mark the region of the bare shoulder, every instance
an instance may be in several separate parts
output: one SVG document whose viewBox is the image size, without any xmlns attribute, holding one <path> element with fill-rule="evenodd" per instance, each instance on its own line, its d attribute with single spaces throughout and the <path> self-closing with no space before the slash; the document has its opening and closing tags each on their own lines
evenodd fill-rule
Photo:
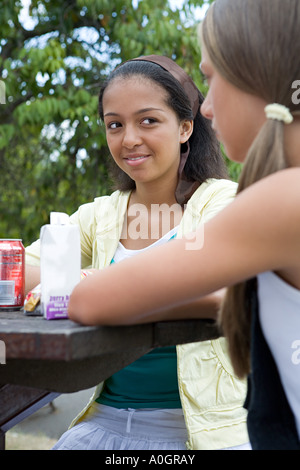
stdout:
<svg viewBox="0 0 300 470">
<path fill-rule="evenodd" d="M 264 178 L 253 185 L 248 189 L 252 189 L 256 191 L 267 191 L 267 194 L 284 198 L 284 194 L 293 194 L 300 199 L 300 167 L 294 167 L 279 171 Z"/>
<path fill-rule="evenodd" d="M 241 193 L 240 194 L 243 204 L 251 206 L 252 205 L 258 209 L 257 214 L 258 215 L 264 211 L 264 217 L 273 216 L 275 211 L 279 217 L 289 216 L 293 215 L 293 218 L 299 220 L 300 216 L 300 168 L 289 168 L 275 173 L 266 177 L 252 185 Z"/>
<path fill-rule="evenodd" d="M 222 257 L 222 252 L 230 253 L 231 259 L 247 260 L 247 265 L 253 274 L 266 270 L 275 270 L 295 264 L 299 265 L 300 249 L 300 167 L 283 170 L 266 177 L 239 193 L 233 202 L 214 218 L 208 230 L 206 240 L 210 239 L 216 252 L 216 246 L 220 248 L 218 256 Z"/>
</svg>

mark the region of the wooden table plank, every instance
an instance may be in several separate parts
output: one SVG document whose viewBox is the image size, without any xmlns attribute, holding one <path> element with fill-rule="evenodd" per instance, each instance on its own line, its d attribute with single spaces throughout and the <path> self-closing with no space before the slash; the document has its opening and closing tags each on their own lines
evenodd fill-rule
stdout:
<svg viewBox="0 0 300 470">
<path fill-rule="evenodd" d="M 0 434 L 0 449 L 5 447 L 5 431 L 28 414 L 33 412 L 59 393 L 70 393 L 89 388 L 104 380 L 154 348 L 219 338 L 220 332 L 214 322 L 202 320 L 193 320 L 171 321 L 140 325 L 111 327 L 92 327 L 79 325 L 67 319 L 48 321 L 41 317 L 26 316 L 21 312 L 0 311 L 0 340 L 5 346 L 5 362 L 0 364 Z"/>
<path fill-rule="evenodd" d="M 95 327 L 83 326 L 68 320 L 58 320 L 48 321 L 40 317 L 25 317 L 22 312 L 0 312 L 0 340 L 4 341 L 6 348 L 6 365 L 0 365 L 0 383 L 20 385 L 61 393 L 68 393 L 92 387 L 148 352 L 153 348 L 199 341 L 216 338 L 220 336 L 217 326 L 212 322 L 201 320 L 188 320 L 163 322 L 139 325 L 110 327 L 104 326 Z"/>
<path fill-rule="evenodd" d="M 5 432 L 17 424 L 35 411 L 56 398 L 59 394 L 55 393 L 50 393 L 44 390 L 34 389 L 16 385 L 11 385 L 7 384 L 5 385 L 0 385 L 0 427 L 3 433 Z"/>
<path fill-rule="evenodd" d="M 134 345 L 134 348 L 145 344 L 152 345 L 153 328 L 153 324 L 118 327 L 92 327 L 80 325 L 70 320 L 58 320 L 48 321 L 40 317 L 24 317 L 21 312 L 14 312 L 10 315 L 0 312 L 0 340 L 4 341 L 6 348 L 6 357 L 13 359 L 63 360 L 68 361 L 75 360 L 107 354 L 122 350 L 125 345 Z"/>
</svg>

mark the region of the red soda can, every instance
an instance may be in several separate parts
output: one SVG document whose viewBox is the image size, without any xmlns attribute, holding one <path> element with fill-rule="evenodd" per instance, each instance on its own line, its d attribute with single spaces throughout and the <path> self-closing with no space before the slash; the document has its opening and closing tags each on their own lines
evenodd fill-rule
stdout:
<svg viewBox="0 0 300 470">
<path fill-rule="evenodd" d="M 21 239 L 0 239 L 0 309 L 11 310 L 16 310 L 22 308 L 24 304 L 25 284 L 25 250 Z"/>
</svg>

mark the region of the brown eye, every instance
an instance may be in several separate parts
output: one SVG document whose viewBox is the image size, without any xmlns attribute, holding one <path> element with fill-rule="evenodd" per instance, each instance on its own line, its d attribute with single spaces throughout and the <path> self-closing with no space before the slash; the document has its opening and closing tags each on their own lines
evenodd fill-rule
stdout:
<svg viewBox="0 0 300 470">
<path fill-rule="evenodd" d="M 112 122 L 107 124 L 107 129 L 111 129 L 113 130 L 119 127 L 121 127 L 121 124 L 118 122 Z"/>
<path fill-rule="evenodd" d="M 152 124 L 157 122 L 158 121 L 152 118 L 144 118 L 142 121 L 142 123 L 148 124 L 146 125 Z"/>
</svg>

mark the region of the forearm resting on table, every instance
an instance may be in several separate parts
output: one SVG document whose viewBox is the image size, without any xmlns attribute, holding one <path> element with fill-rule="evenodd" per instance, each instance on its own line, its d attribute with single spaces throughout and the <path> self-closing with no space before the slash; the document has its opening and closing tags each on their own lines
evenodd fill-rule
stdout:
<svg viewBox="0 0 300 470">
<path fill-rule="evenodd" d="M 74 289 L 70 298 L 68 311 L 70 318 L 74 321 L 88 325 L 125 325 L 168 320 L 173 319 L 211 318 L 216 319 L 222 295 L 219 291 L 225 285 L 215 281 L 216 271 L 212 268 L 209 277 L 202 269 L 198 270 L 198 266 L 210 266 L 211 255 L 200 264 L 195 259 L 200 250 L 186 250 L 186 241 L 178 239 L 167 245 L 159 247 L 124 261 L 111 265 L 84 279 Z M 165 262 L 160 262 L 163 257 Z M 195 270 L 192 265 L 197 265 Z M 188 242 L 190 248 L 190 238 Z"/>
<path fill-rule="evenodd" d="M 122 320 L 116 319 L 112 316 L 109 320 L 104 321 L 100 318 L 91 319 L 85 315 L 84 311 L 73 310 L 72 305 L 69 308 L 69 318 L 82 324 L 93 325 L 99 325 L 103 324 L 108 325 L 122 325 L 140 323 L 148 323 L 162 321 L 166 321 L 190 319 L 205 319 L 216 320 L 218 319 L 218 315 L 226 289 L 222 289 L 218 291 L 201 298 L 181 304 L 160 309 L 151 313 L 147 312 L 146 316 L 140 315 L 137 320 L 135 317 L 123 317 Z"/>
<path fill-rule="evenodd" d="M 40 267 L 27 264 L 25 266 L 25 294 L 26 294 L 36 286 L 40 283 Z"/>
<path fill-rule="evenodd" d="M 134 315 L 123 315 L 119 316 L 111 315 L 102 315 L 101 312 L 103 305 L 99 308 L 99 301 L 93 301 L 93 290 L 90 286 L 84 287 L 84 280 L 75 290 L 75 295 L 72 294 L 69 305 L 69 315 L 70 319 L 83 324 L 90 325 L 121 325 L 162 321 L 200 318 L 217 320 L 219 311 L 226 289 L 221 289 L 205 296 L 172 305 L 168 304 L 161 307 L 152 312 L 145 311 L 145 315 L 139 311 L 138 318 Z M 123 304 L 123 310 L 130 309 L 130 304 L 132 307 L 136 299 L 133 297 L 129 305 Z M 117 303 L 121 302 L 122 295 L 119 291 L 119 296 L 116 292 Z M 95 287 L 98 292 L 102 282 L 101 282 Z M 94 274 L 98 270 L 92 270 Z M 94 276 L 89 276 L 91 280 Z M 95 311 L 99 311 L 99 316 Z"/>
<path fill-rule="evenodd" d="M 153 321 L 159 321 L 159 316 L 162 317 L 162 320 L 189 319 L 200 318 L 217 320 L 222 302 L 226 291 L 226 288 L 220 290 L 206 296 L 200 298 L 193 301 L 188 302 L 175 306 L 164 309 L 154 314 Z M 149 315 L 146 320 L 149 321 Z"/>
</svg>

